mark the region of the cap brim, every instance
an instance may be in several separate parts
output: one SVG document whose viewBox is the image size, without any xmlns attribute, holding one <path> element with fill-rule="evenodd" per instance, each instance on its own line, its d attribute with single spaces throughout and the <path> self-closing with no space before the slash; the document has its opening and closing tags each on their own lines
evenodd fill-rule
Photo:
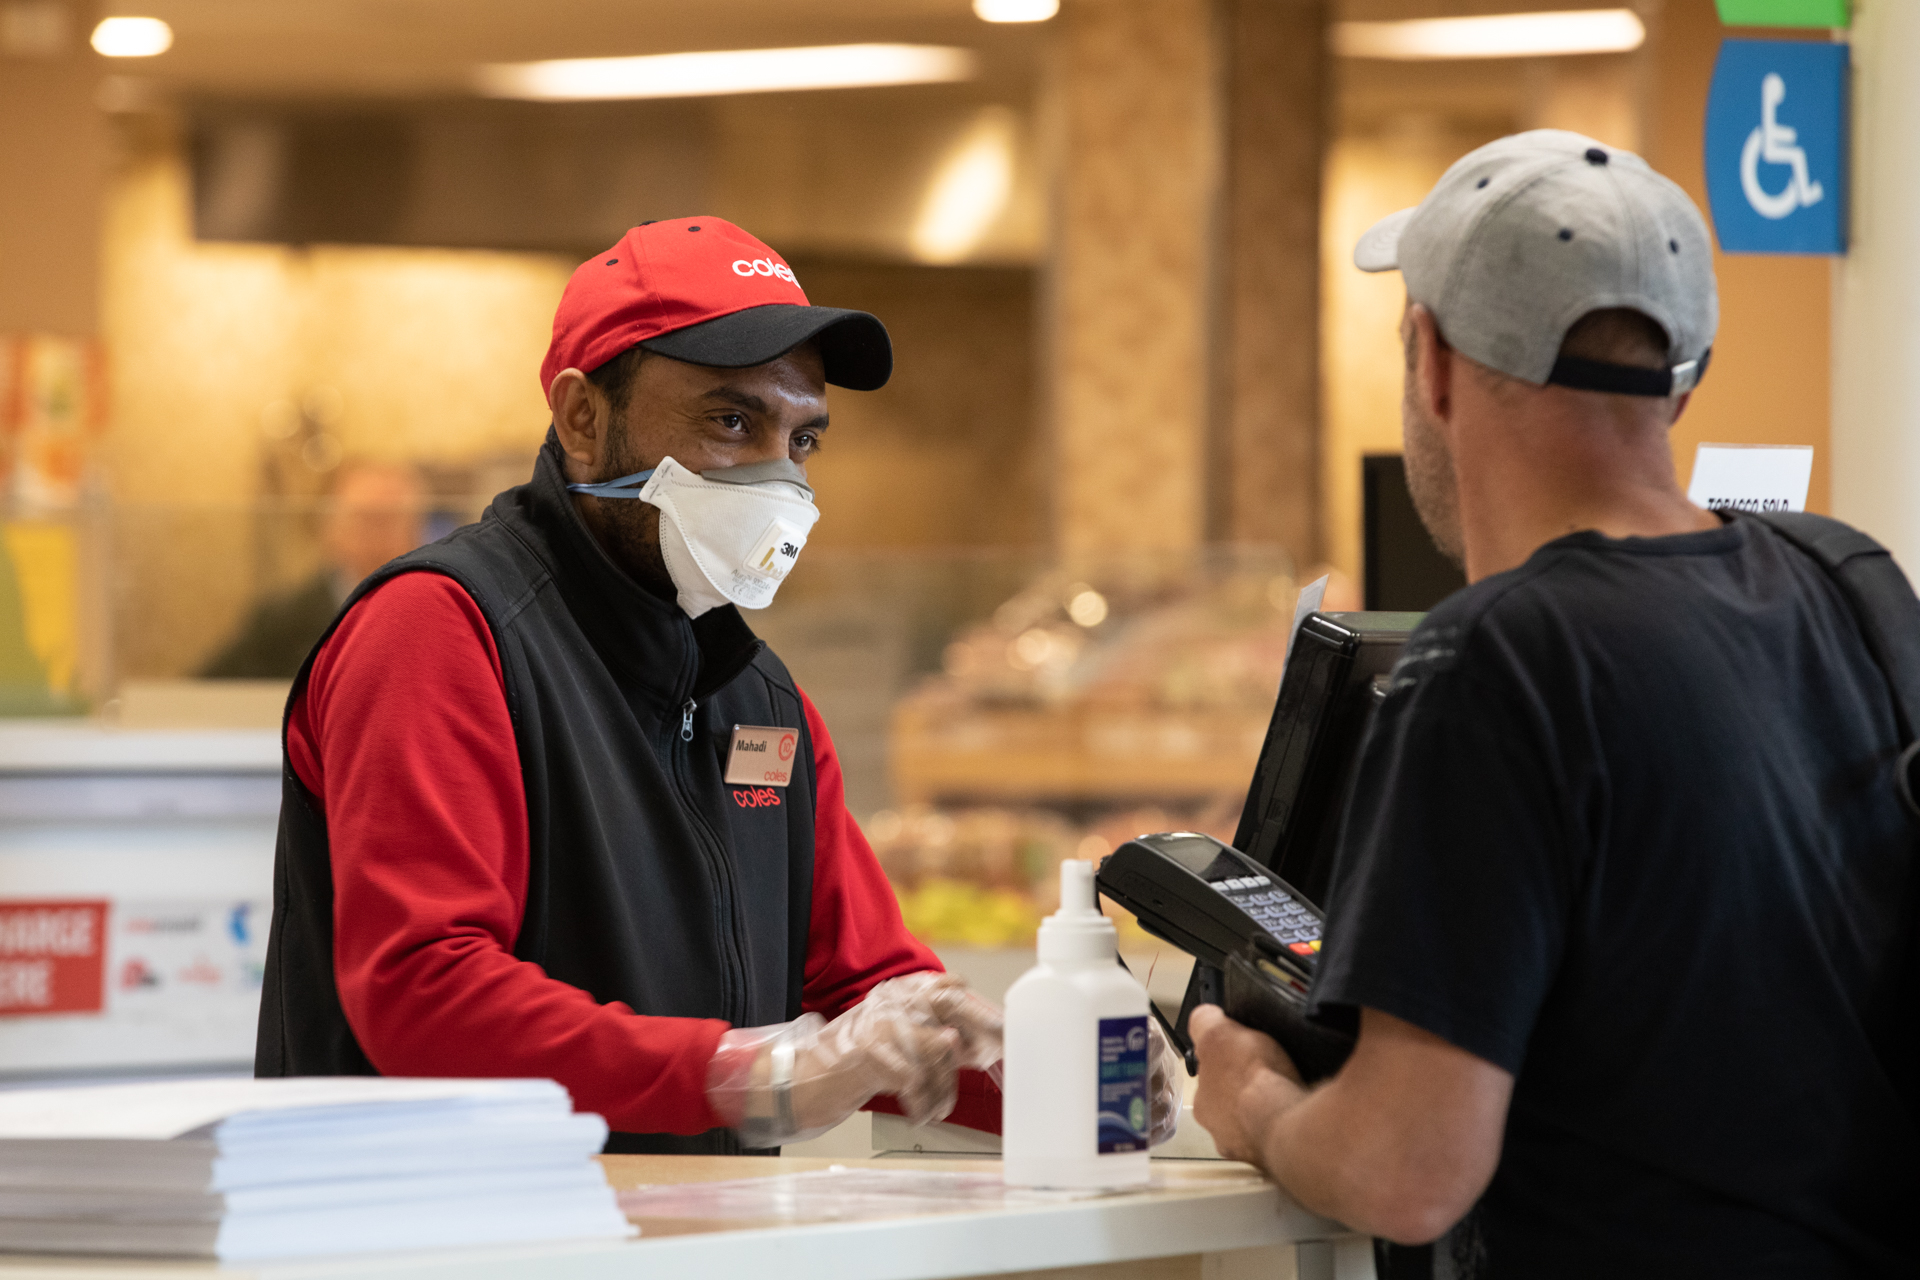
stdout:
<svg viewBox="0 0 1920 1280">
<path fill-rule="evenodd" d="M 738 311 L 646 340 L 638 344 L 649 351 L 689 363 L 726 368 L 752 367 L 774 360 L 810 339 L 818 342 L 827 383 L 855 390 L 875 390 L 889 381 L 892 367 L 891 343 L 886 330 L 878 318 L 861 311 L 794 304 L 767 304 Z"/>
<path fill-rule="evenodd" d="M 1355 247 L 1353 258 L 1355 266 L 1363 272 L 1381 272 L 1399 269 L 1398 247 L 1401 236 L 1416 210 L 1409 208 L 1390 214 L 1376 223 L 1361 236 Z"/>
</svg>

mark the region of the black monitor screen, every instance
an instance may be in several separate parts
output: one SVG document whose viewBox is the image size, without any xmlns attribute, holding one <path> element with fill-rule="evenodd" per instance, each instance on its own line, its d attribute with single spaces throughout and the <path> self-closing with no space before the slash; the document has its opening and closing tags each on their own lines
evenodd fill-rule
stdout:
<svg viewBox="0 0 1920 1280">
<path fill-rule="evenodd" d="M 1363 458 L 1363 531 L 1364 603 L 1367 610 L 1427 610 L 1466 584 L 1462 570 L 1439 551 L 1419 517 L 1409 492 L 1402 455 L 1369 455 Z"/>
<path fill-rule="evenodd" d="M 1376 680 L 1383 681 L 1423 614 L 1402 612 L 1311 614 L 1299 631 L 1286 665 L 1277 701 L 1233 844 L 1317 904 L 1324 904 L 1341 820 L 1361 741 L 1377 700 Z"/>
</svg>

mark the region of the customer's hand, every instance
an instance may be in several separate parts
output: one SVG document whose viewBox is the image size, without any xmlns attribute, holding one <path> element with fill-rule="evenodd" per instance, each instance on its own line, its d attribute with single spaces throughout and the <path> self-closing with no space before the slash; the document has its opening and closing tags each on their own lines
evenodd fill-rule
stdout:
<svg viewBox="0 0 1920 1280">
<path fill-rule="evenodd" d="M 1233 1021 L 1214 1005 L 1203 1005 L 1194 1010 L 1188 1022 L 1200 1068 L 1194 1103 L 1195 1119 L 1208 1131 L 1221 1155 L 1264 1167 L 1263 1151 L 1268 1123 L 1301 1088 L 1301 1075 L 1279 1045 L 1269 1037 Z"/>
</svg>

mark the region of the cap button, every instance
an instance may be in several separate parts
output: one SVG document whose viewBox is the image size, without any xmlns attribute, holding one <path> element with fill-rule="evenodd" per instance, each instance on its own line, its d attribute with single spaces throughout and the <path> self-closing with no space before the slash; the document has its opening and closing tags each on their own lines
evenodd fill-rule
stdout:
<svg viewBox="0 0 1920 1280">
<path fill-rule="evenodd" d="M 1590 164 L 1599 165 L 1606 165 L 1609 161 L 1609 154 L 1601 148 L 1595 147 L 1586 150 L 1584 157 Z"/>
</svg>

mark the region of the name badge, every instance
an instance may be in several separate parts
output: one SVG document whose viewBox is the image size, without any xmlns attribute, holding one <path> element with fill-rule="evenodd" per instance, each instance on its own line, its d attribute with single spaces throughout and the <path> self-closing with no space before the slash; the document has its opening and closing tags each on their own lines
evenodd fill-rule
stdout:
<svg viewBox="0 0 1920 1280">
<path fill-rule="evenodd" d="M 784 787 L 789 784 L 800 735 L 798 729 L 735 725 L 724 779 L 727 784 Z"/>
</svg>

